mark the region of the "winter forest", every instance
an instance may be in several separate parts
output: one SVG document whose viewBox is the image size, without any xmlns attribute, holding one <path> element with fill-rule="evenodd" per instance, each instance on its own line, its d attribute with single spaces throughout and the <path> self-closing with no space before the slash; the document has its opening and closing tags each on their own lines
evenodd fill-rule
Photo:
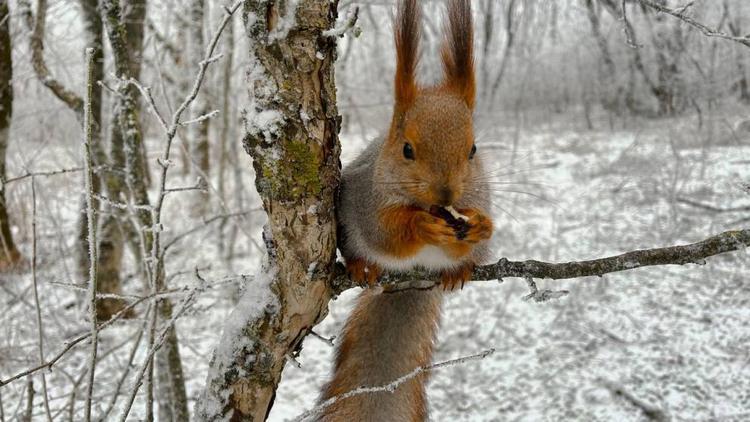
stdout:
<svg viewBox="0 0 750 422">
<path fill-rule="evenodd" d="M 341 172 L 369 143 L 388 132 L 394 110 L 396 0 L 0 0 L 0 421 L 313 421 L 337 402 L 368 394 L 375 400 L 424 379 L 430 421 L 750 421 L 750 52 L 750 2 L 739 0 L 472 0 L 476 97 L 473 117 L 476 152 L 484 164 L 495 234 L 488 240 L 493 258 L 472 270 L 470 283 L 444 296 L 432 361 L 378 385 L 363 385 L 325 402 L 319 396 L 331 374 L 342 328 L 363 288 L 350 278 L 337 249 L 337 193 Z M 422 0 L 418 80 L 425 86 L 443 79 L 446 0 Z M 420 269 L 383 275 L 375 294 L 440 290 L 436 275 Z"/>
</svg>

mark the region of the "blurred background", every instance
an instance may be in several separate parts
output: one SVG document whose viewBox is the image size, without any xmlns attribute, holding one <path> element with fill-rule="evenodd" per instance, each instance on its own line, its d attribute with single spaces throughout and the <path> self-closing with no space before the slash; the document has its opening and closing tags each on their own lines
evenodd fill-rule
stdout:
<svg viewBox="0 0 750 422">
<path fill-rule="evenodd" d="M 670 15 L 656 13 L 633 0 L 477 0 L 474 5 L 478 105 L 476 112 L 477 146 L 490 174 L 501 182 L 493 197 L 496 232 L 492 241 L 498 258 L 561 261 L 588 259 L 637 249 L 698 241 L 722 231 L 749 226 L 750 207 L 750 46 L 703 34 Z M 542 305 L 523 301 L 526 285 L 515 280 L 473 283 L 446 301 L 436 357 L 439 361 L 497 348 L 490 358 L 433 372 L 429 387 L 431 420 L 493 421 L 498 420 L 683 420 L 738 421 L 750 419 L 750 256 L 742 252 L 713 258 L 702 266 L 661 267 L 562 282 L 540 282 L 540 287 L 569 289 L 569 296 Z M 82 420 L 87 347 L 81 344 L 64 351 L 69 342 L 89 330 L 84 296 L 86 260 L 81 258 L 82 175 L 81 126 L 74 109 L 54 95 L 48 85 L 52 77 L 79 97 L 84 94 L 84 49 L 91 41 L 90 16 L 96 0 L 1 1 L 0 27 L 8 25 L 12 64 L 13 112 L 7 139 L 4 186 L 8 228 L 0 275 L 0 381 L 39 365 L 40 337 L 46 361 L 65 351 L 54 366 L 0 387 L 0 420 Z M 241 277 L 257 271 L 265 254 L 260 234 L 266 218 L 255 190 L 251 158 L 242 150 L 243 110 L 248 106 L 249 42 L 238 13 L 218 44 L 222 57 L 211 66 L 191 118 L 218 110 L 217 115 L 177 131 L 168 186 L 190 188 L 167 197 L 162 214 L 166 290 L 175 303 L 200 285 L 195 301 L 175 324 L 190 412 L 204 385 L 212 350 L 241 290 L 254 288 Z M 151 87 L 156 106 L 169 116 L 189 91 L 207 43 L 223 17 L 225 2 L 188 0 L 123 1 L 125 22 L 138 37 L 128 47 L 143 86 Z M 340 40 L 336 73 L 344 166 L 387 127 L 391 115 L 394 56 L 392 37 L 393 1 L 339 1 L 340 19 L 352 6 L 359 6 L 360 37 L 349 33 Z M 146 299 L 101 332 L 93 415 L 106 421 L 119 416 L 148 350 L 144 333 L 147 321 Z M 102 321 L 148 295 L 138 243 L 128 235 L 128 216 L 100 197 L 100 221 L 112 219 L 113 259 L 108 262 L 108 305 L 96 312 Z M 290 420 L 314 405 L 318 390 L 328 377 L 334 349 L 326 342 L 309 335 L 296 365 L 287 364 L 270 420 Z M 750 3 L 744 0 L 661 1 L 720 32 L 740 37 L 750 32 Z M 108 170 L 115 173 L 117 86 L 110 45 L 105 42 L 102 62 L 101 144 Z M 439 81 L 443 2 L 423 0 L 424 26 L 419 73 L 424 84 Z M 146 188 L 154 199 L 165 135 L 147 105 L 139 96 Z M 324 338 L 337 336 L 357 293 L 350 290 L 330 305 L 330 314 L 316 330 Z M 46 9 L 42 40 L 48 76 L 34 69 L 33 38 L 39 31 L 40 6 Z M 140 388 L 128 420 L 143 420 L 147 388 Z M 176 419 L 173 409 L 160 402 L 157 420 Z"/>
</svg>

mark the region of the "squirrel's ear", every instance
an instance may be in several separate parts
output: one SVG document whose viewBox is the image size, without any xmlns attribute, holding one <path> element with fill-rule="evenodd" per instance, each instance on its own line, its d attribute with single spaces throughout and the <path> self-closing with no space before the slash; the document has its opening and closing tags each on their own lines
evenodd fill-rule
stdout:
<svg viewBox="0 0 750 422">
<path fill-rule="evenodd" d="M 395 35 L 395 44 L 397 56 L 397 63 L 395 79 L 395 99 L 397 108 L 406 109 L 412 104 L 417 94 L 416 74 L 420 34 L 420 10 L 416 0 L 405 0 L 400 3 L 396 22 Z"/>
<path fill-rule="evenodd" d="M 474 108 L 476 91 L 475 83 L 473 47 L 473 24 L 470 0 L 448 0 L 446 32 L 446 38 L 442 50 L 442 58 L 445 77 L 445 87 L 455 92 L 463 98 L 470 109 Z"/>
</svg>

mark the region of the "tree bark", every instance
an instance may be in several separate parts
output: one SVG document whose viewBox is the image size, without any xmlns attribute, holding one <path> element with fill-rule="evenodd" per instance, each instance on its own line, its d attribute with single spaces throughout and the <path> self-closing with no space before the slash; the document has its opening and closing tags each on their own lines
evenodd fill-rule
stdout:
<svg viewBox="0 0 750 422">
<path fill-rule="evenodd" d="M 126 243 L 130 243 L 135 257 L 139 257 L 138 237 L 132 224 L 128 221 L 125 210 L 113 209 L 102 222 L 101 235 L 99 244 L 100 252 L 98 269 L 99 291 L 103 293 L 121 294 L 122 290 L 121 273 L 121 265 Z M 129 74 L 136 79 L 140 78 L 142 58 L 144 22 L 147 5 L 145 0 L 129 0 L 124 10 L 123 20 L 128 49 L 128 60 Z M 127 168 L 124 139 L 118 121 L 120 110 L 115 106 L 112 118 L 113 123 L 110 128 L 110 146 L 111 168 L 107 175 L 106 190 L 110 199 L 120 201 L 129 194 L 123 174 Z M 99 301 L 97 307 L 97 317 L 104 322 L 123 309 L 128 304 L 120 299 L 106 298 Z M 139 172 L 144 178 L 144 183 L 148 185 L 148 173 L 145 162 L 145 148 L 142 142 L 138 142 L 138 152 L 142 157 L 139 162 L 142 167 Z M 133 116 L 138 119 L 140 114 L 139 102 L 134 100 Z M 133 99 L 138 98 L 133 87 L 128 87 Z M 85 0 L 94 7 L 99 0 Z M 100 22 L 102 16 L 96 15 Z"/>
<path fill-rule="evenodd" d="M 0 0 L 0 183 L 0 221 L 0 272 L 9 269 L 17 264 L 21 259 L 21 255 L 14 243 L 11 231 L 6 199 L 5 185 L 6 173 L 6 153 L 9 142 L 13 102 L 12 71 L 12 54 L 10 33 L 9 28 L 10 14 L 7 0 Z"/>
<path fill-rule="evenodd" d="M 321 32 L 334 26 L 338 1 L 320 0 L 300 0 L 296 5 L 296 21 L 287 3 L 264 0 L 244 2 L 244 23 L 249 42 L 251 65 L 247 73 L 252 102 L 251 109 L 246 111 L 245 150 L 253 157 L 257 187 L 269 219 L 264 238 L 268 249 L 268 263 L 254 286 L 250 285 L 226 327 L 211 364 L 205 396 L 197 408 L 202 420 L 233 420 L 264 421 L 268 415 L 285 361 L 301 346 L 301 341 L 326 314 L 336 255 L 334 200 L 340 173 L 338 134 L 340 120 L 337 114 L 333 66 L 336 56 L 336 39 L 323 36 Z"/>
</svg>

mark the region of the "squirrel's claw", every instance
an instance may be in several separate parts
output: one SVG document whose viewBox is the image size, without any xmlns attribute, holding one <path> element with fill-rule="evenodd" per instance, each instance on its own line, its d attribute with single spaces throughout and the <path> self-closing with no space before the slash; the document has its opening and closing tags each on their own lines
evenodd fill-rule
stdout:
<svg viewBox="0 0 750 422">
<path fill-rule="evenodd" d="M 420 212 L 416 221 L 416 228 L 419 237 L 429 244 L 436 245 L 445 245 L 457 242 L 455 230 L 446 220 L 432 215 L 426 212 Z"/>
<path fill-rule="evenodd" d="M 441 285 L 444 291 L 452 291 L 459 287 L 463 289 L 465 283 L 470 280 L 474 267 L 474 263 L 466 263 L 459 267 L 445 270 L 441 274 Z"/>
<path fill-rule="evenodd" d="M 377 283 L 377 281 L 383 271 L 375 264 L 369 262 L 361 258 L 353 258 L 346 261 L 347 272 L 351 280 L 352 280 L 362 287 L 374 287 Z"/>
</svg>

